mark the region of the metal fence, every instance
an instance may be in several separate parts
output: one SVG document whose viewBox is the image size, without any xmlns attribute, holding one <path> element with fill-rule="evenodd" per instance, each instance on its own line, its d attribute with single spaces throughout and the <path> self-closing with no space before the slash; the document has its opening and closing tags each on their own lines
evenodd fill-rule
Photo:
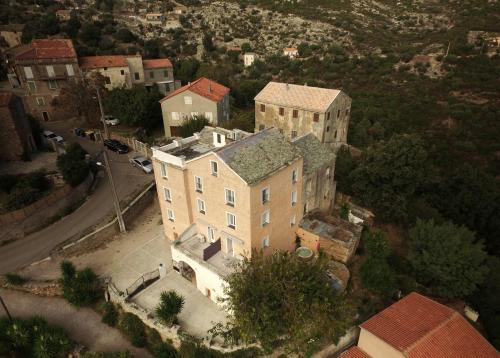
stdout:
<svg viewBox="0 0 500 358">
<path fill-rule="evenodd" d="M 148 283 L 149 284 L 160 277 L 160 274 L 159 269 L 156 269 L 152 271 L 144 274 L 131 284 L 125 291 L 127 295 L 127 298 L 129 298 L 137 293 L 143 289 L 147 287 Z"/>
</svg>

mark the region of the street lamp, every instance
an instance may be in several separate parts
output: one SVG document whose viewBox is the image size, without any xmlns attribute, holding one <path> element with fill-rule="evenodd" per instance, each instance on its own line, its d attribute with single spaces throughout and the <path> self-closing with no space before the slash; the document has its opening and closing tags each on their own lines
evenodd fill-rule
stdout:
<svg viewBox="0 0 500 358">
<path fill-rule="evenodd" d="M 105 164 L 98 162 L 96 163 L 97 165 L 105 168 L 107 173 L 112 190 L 114 205 L 119 225 L 120 233 L 126 233 L 126 229 L 121 210 L 118 196 L 116 190 L 108 157 L 108 153 L 104 147 L 103 152 L 102 151 Z M 104 111 L 101 99 L 99 88 L 96 87 L 97 97 L 101 114 L 101 120 L 104 127 L 105 139 L 109 139 L 109 135 L 107 127 L 105 120 Z"/>
</svg>

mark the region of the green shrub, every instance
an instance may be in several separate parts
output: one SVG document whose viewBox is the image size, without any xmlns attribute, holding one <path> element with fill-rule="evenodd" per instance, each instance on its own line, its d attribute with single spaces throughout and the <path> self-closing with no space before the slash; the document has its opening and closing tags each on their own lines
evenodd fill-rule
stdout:
<svg viewBox="0 0 500 358">
<path fill-rule="evenodd" d="M 160 302 L 156 308 L 156 313 L 161 322 L 168 326 L 172 325 L 175 321 L 177 316 L 181 311 L 185 303 L 185 299 L 174 291 L 170 290 L 171 291 L 162 291 L 160 298 Z"/>
<path fill-rule="evenodd" d="M 89 164 L 85 161 L 85 157 L 86 151 L 77 143 L 73 143 L 67 147 L 65 154 L 60 155 L 57 159 L 57 165 L 63 176 L 64 181 L 70 185 L 74 187 L 83 182 L 89 173 Z"/>
<path fill-rule="evenodd" d="M 191 117 L 184 121 L 180 128 L 180 133 L 183 138 L 186 138 L 191 136 L 195 133 L 201 131 L 205 126 L 209 125 L 209 123 L 208 119 L 204 116 L 193 116 L 195 117 Z"/>
<path fill-rule="evenodd" d="M 180 356 L 179 355 L 176 349 L 170 344 L 166 342 L 162 342 L 154 347 L 153 349 L 153 353 L 155 358 L 177 358 Z"/>
<path fill-rule="evenodd" d="M 146 332 L 144 323 L 136 315 L 126 312 L 122 317 L 119 324 L 119 327 L 124 334 L 128 337 L 133 345 L 137 347 L 143 347 L 147 344 L 146 336 Z"/>
<path fill-rule="evenodd" d="M 124 352 L 89 352 L 85 353 L 80 357 L 85 358 L 131 358 L 135 357 L 129 352 L 128 351 Z"/>
<path fill-rule="evenodd" d="M 62 357 L 66 355 L 70 348 L 70 342 L 66 334 L 62 328 L 49 326 L 44 330 L 38 334 L 34 342 L 33 352 L 34 352 L 33 356 L 36 358 L 45 358 Z"/>
<path fill-rule="evenodd" d="M 37 201 L 42 196 L 42 192 L 36 188 L 26 187 L 18 187 L 16 186 L 10 193 L 7 200 L 7 208 L 10 210 L 16 210 L 29 205 Z"/>
<path fill-rule="evenodd" d="M 8 283 L 12 285 L 21 285 L 25 283 L 26 281 L 26 279 L 17 274 L 12 273 L 8 273 L 4 275 Z"/>
<path fill-rule="evenodd" d="M 78 307 L 91 305 L 98 299 L 100 292 L 97 275 L 90 268 L 86 268 L 80 271 L 77 271 L 72 263 L 64 260 L 61 264 L 62 277 L 60 281 L 63 291 L 63 295 L 68 302 Z"/>
<path fill-rule="evenodd" d="M 102 306 L 103 314 L 102 318 L 102 322 L 110 326 L 115 327 L 118 322 L 118 312 L 115 307 L 111 302 L 104 302 Z"/>
<path fill-rule="evenodd" d="M 2 175 L 0 175 L 0 189 L 2 192 L 9 193 L 15 186 L 18 180 L 18 176 L 14 175 L 6 174 Z"/>
</svg>

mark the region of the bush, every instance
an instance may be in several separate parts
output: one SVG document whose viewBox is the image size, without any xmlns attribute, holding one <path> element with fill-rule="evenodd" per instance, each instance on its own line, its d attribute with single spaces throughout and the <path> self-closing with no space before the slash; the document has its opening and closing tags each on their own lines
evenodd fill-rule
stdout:
<svg viewBox="0 0 500 358">
<path fill-rule="evenodd" d="M 132 344 L 137 347 L 144 347 L 147 341 L 146 338 L 146 332 L 144 323 L 135 315 L 127 312 L 122 317 L 120 321 L 119 327 L 124 334 L 130 339 Z"/>
<path fill-rule="evenodd" d="M 6 205 L 9 210 L 16 210 L 29 205 L 41 198 L 42 194 L 39 189 L 28 187 L 22 187 L 12 190 L 8 197 L 7 201 L 7 205 Z"/>
<path fill-rule="evenodd" d="M 185 299 L 174 291 L 171 290 L 167 292 L 165 290 L 161 293 L 159 305 L 156 308 L 156 313 L 160 320 L 166 325 L 171 326 L 175 321 L 177 316 L 181 311 L 184 305 Z"/>
<path fill-rule="evenodd" d="M 12 285 L 21 285 L 26 282 L 26 279 L 17 274 L 12 273 L 8 273 L 4 275 L 8 283 Z"/>
<path fill-rule="evenodd" d="M 64 181 L 70 185 L 74 187 L 83 182 L 89 173 L 89 164 L 85 160 L 85 156 L 87 152 L 77 143 L 73 143 L 66 148 L 66 154 L 60 155 L 57 160 L 57 165 L 63 176 Z"/>
<path fill-rule="evenodd" d="M 33 353 L 34 351 L 34 357 L 39 358 L 43 358 L 62 357 L 66 355 L 70 348 L 70 342 L 66 334 L 62 328 L 53 326 L 48 326 L 45 330 L 39 332 L 34 342 Z"/>
<path fill-rule="evenodd" d="M 77 307 L 92 305 L 98 298 L 100 293 L 97 275 L 89 268 L 79 271 L 77 271 L 72 263 L 68 261 L 63 261 L 61 264 L 62 277 L 60 281 L 63 291 L 63 295 L 66 300 Z"/>
<path fill-rule="evenodd" d="M 176 349 L 170 344 L 166 342 L 162 342 L 161 344 L 156 345 L 153 349 L 153 353 L 155 358 L 177 358 L 180 356 L 179 355 Z"/>
<path fill-rule="evenodd" d="M 103 314 L 102 318 L 102 322 L 108 325 L 113 327 L 117 325 L 118 321 L 118 312 L 113 304 L 109 302 L 105 302 L 102 306 Z"/>
<path fill-rule="evenodd" d="M 2 192 L 9 193 L 15 186 L 18 180 L 18 176 L 14 175 L 4 174 L 5 175 L 0 175 L 0 189 Z"/>
<path fill-rule="evenodd" d="M 205 126 L 209 125 L 209 123 L 208 119 L 204 116 L 193 116 L 195 117 L 191 117 L 184 121 L 180 128 L 180 133 L 183 138 L 186 138 L 191 136 L 195 133 L 201 131 Z"/>
</svg>

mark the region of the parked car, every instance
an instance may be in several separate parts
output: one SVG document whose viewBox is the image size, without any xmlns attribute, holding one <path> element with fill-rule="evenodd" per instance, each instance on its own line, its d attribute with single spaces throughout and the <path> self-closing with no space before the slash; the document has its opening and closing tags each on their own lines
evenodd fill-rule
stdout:
<svg viewBox="0 0 500 358">
<path fill-rule="evenodd" d="M 81 128 L 74 128 L 74 131 L 75 135 L 82 137 L 85 137 L 86 133 L 85 135 L 85 130 Z"/>
<path fill-rule="evenodd" d="M 51 139 L 57 136 L 54 132 L 46 130 L 44 131 L 43 132 L 43 136 L 48 139 Z"/>
<path fill-rule="evenodd" d="M 108 148 L 110 150 L 116 152 L 120 154 L 124 154 L 129 152 L 129 148 L 124 144 L 118 141 L 119 140 L 108 139 L 106 140 L 104 140 L 104 146 Z"/>
<path fill-rule="evenodd" d="M 150 160 L 143 156 L 137 156 L 130 159 L 132 165 L 141 169 L 147 174 L 149 174 L 153 172 L 153 168 L 152 164 Z"/>
<path fill-rule="evenodd" d="M 118 119 L 110 115 L 105 115 L 104 118 L 105 123 L 108 125 L 114 126 L 119 124 L 120 123 Z"/>
</svg>

